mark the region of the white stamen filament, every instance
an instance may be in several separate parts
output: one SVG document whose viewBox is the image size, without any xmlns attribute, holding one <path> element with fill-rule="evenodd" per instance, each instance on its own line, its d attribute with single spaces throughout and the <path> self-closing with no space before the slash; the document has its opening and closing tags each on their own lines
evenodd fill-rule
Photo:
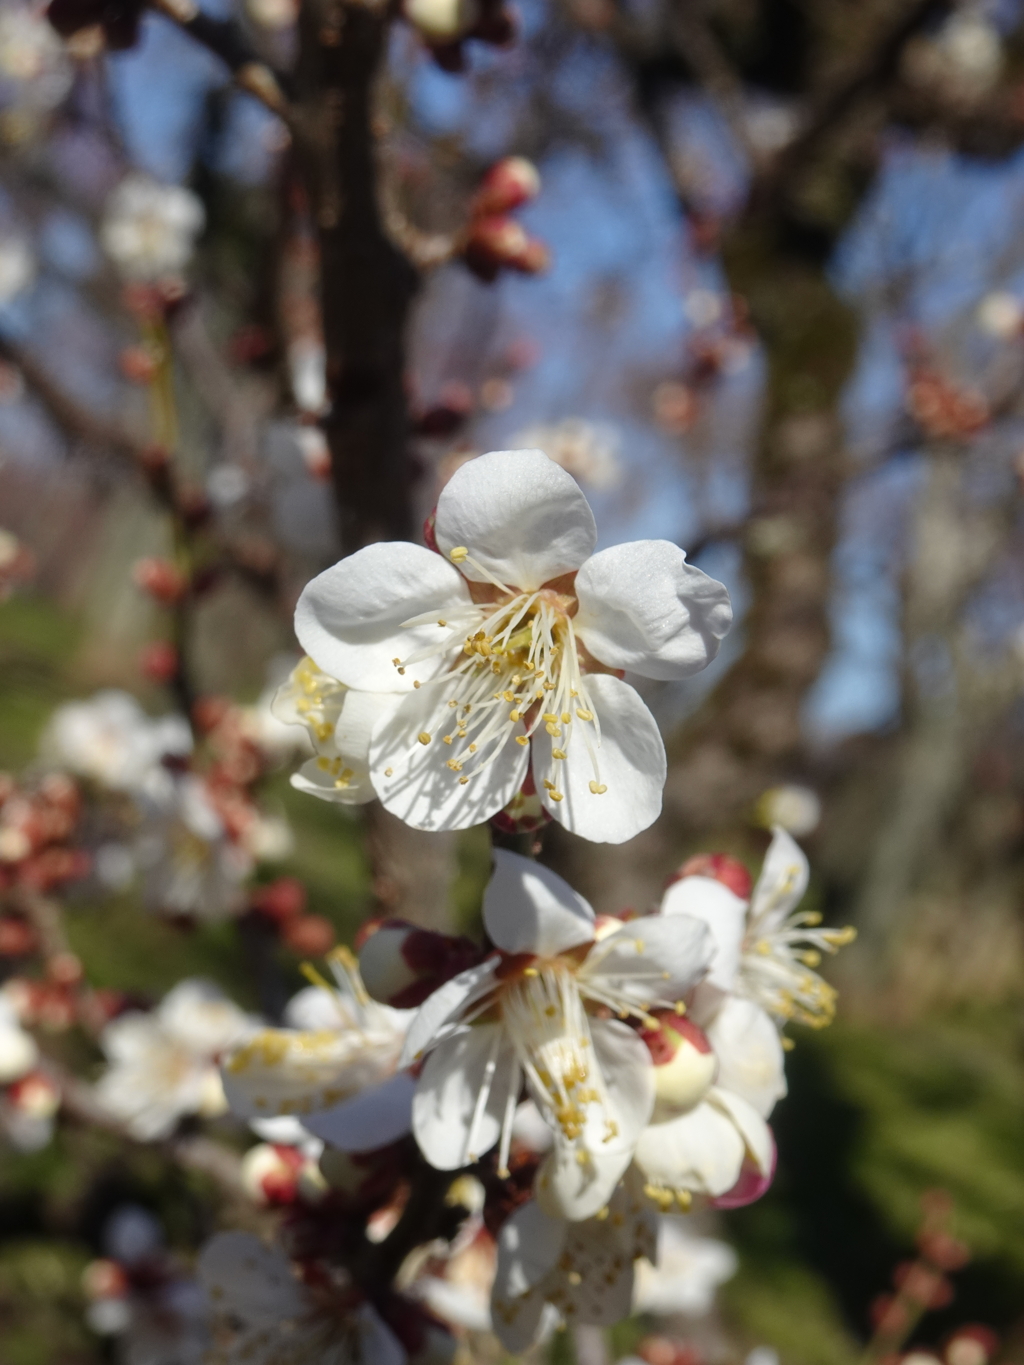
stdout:
<svg viewBox="0 0 1024 1365">
<path fill-rule="evenodd" d="M 495 761 L 512 738 L 525 745 L 543 724 L 552 740 L 556 764 L 568 758 L 571 739 L 578 720 L 594 775 L 590 790 L 603 794 L 597 751 L 600 746 L 600 725 L 586 686 L 567 599 L 549 590 L 516 593 L 502 584 L 460 549 L 456 563 L 467 562 L 508 596 L 502 602 L 455 608 L 440 622 L 436 613 L 424 613 L 403 623 L 406 628 L 442 623 L 447 632 L 437 643 L 394 663 L 404 675 L 419 663 L 447 656 L 449 668 L 426 680 L 413 679 L 418 688 L 434 687 L 444 693 L 416 736 L 421 744 L 444 743 L 438 758 L 465 782 Z M 563 799 L 557 780 L 544 782 L 554 801 Z"/>
</svg>

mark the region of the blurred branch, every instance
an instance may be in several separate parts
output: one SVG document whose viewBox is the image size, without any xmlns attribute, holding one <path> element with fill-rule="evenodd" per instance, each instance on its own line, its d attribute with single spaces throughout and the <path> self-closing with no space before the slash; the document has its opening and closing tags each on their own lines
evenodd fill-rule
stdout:
<svg viewBox="0 0 1024 1365">
<path fill-rule="evenodd" d="M 719 42 L 696 0 L 674 0 L 669 9 L 668 27 L 674 46 L 695 75 L 700 85 L 718 109 L 737 142 L 755 170 L 761 158 L 749 136 L 745 116 L 744 88 L 740 75 Z"/>
<path fill-rule="evenodd" d="M 150 0 L 152 7 L 172 20 L 195 41 L 222 60 L 231 72 L 237 84 L 291 126 L 293 113 L 279 77 L 255 51 L 237 20 L 215 18 L 198 8 L 192 0 Z"/>
</svg>

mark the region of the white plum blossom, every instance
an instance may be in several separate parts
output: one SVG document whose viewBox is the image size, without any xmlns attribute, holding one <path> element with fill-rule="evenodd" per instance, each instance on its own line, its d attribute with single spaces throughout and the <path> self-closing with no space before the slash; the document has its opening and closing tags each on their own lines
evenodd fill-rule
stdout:
<svg viewBox="0 0 1024 1365">
<path fill-rule="evenodd" d="M 749 904 L 712 877 L 687 876 L 669 886 L 661 906 L 662 915 L 684 914 L 706 922 L 717 948 L 703 991 L 736 994 L 755 1002 L 781 1025 L 793 1021 L 821 1028 L 834 1018 L 836 991 L 815 972 L 823 953 L 833 953 L 853 940 L 854 930 L 820 928 L 821 916 L 816 912 L 798 910 L 808 884 L 809 871 L 806 856 L 785 830 L 776 828 Z"/>
<path fill-rule="evenodd" d="M 393 1141 L 409 1131 L 414 1083 L 407 1074 L 395 1074 L 410 1012 L 395 1010 L 369 998 L 349 950 L 338 947 L 328 958 L 335 978 L 334 987 L 325 981 L 302 992 L 290 1004 L 287 1017 L 291 1027 L 261 1029 L 223 1059 L 222 1075 L 229 1107 L 271 1141 L 301 1142 L 305 1133 L 348 1152 L 366 1151 Z M 291 1121 L 291 1129 L 281 1127 L 283 1119 Z"/>
<path fill-rule="evenodd" d="M 198 1274 L 211 1304 L 214 1344 L 208 1365 L 406 1365 L 406 1351 L 374 1309 L 346 1283 L 310 1286 L 298 1281 L 285 1254 L 244 1232 L 221 1232 L 204 1246 L 198 1261 Z"/>
<path fill-rule="evenodd" d="M 620 439 L 616 428 L 607 424 L 597 424 L 578 417 L 568 417 L 555 424 L 530 427 L 513 437 L 515 447 L 539 449 L 580 482 L 599 490 L 609 489 L 621 482 L 623 471 L 619 458 Z"/>
<path fill-rule="evenodd" d="M 694 1317 L 703 1316 L 711 1310 L 717 1288 L 734 1275 L 738 1265 L 736 1253 L 728 1244 L 711 1237 L 699 1235 L 688 1229 L 688 1219 L 677 1216 L 658 1216 L 656 1262 L 643 1258 L 637 1263 L 635 1272 L 633 1312 L 665 1315 L 685 1314 Z"/>
<path fill-rule="evenodd" d="M 21 236 L 0 236 L 0 307 L 10 302 L 14 299 L 33 282 L 36 272 L 36 261 L 30 245 Z"/>
<path fill-rule="evenodd" d="M 125 280 L 146 283 L 155 283 L 181 274 L 192 256 L 195 242 L 205 223 L 205 210 L 197 196 L 181 186 L 163 184 L 143 174 L 134 172 L 125 176 L 107 198 L 100 235 L 103 247 Z"/>
<path fill-rule="evenodd" d="M 501 451 L 481 456 L 461 467 L 439 495 L 434 532 L 439 553 L 405 542 L 370 544 L 309 582 L 295 610 L 298 640 L 320 670 L 351 689 L 399 698 L 374 724 L 369 748 L 368 779 L 387 810 L 424 830 L 461 829 L 488 819 L 513 800 L 530 773 L 547 813 L 574 832 L 594 841 L 621 843 L 650 825 L 660 812 L 666 769 L 665 748 L 650 710 L 621 675 L 626 670 L 657 680 L 685 679 L 712 661 L 733 616 L 726 588 L 686 562 L 683 551 L 666 540 L 632 542 L 594 553 L 597 535 L 592 513 L 576 482 L 540 451 Z"/>
<path fill-rule="evenodd" d="M 187 978 L 171 990 L 154 1012 L 129 1011 L 107 1023 L 99 1038 L 109 1064 L 95 1087 L 98 1101 L 138 1139 L 146 1141 L 167 1137 L 186 1114 L 214 1116 L 227 1109 L 216 1059 L 254 1029 L 253 1021 L 210 982 Z"/>
<path fill-rule="evenodd" d="M 369 773 L 369 751 L 373 728 L 380 718 L 394 710 L 400 698 L 369 692 L 353 691 L 320 670 L 310 657 L 305 657 L 277 690 L 272 704 L 275 717 L 290 726 L 304 725 L 315 753 L 291 778 L 291 785 L 301 791 L 328 801 L 344 804 L 365 804 L 375 796 Z"/>
<path fill-rule="evenodd" d="M 62 42 L 46 18 L 43 6 L 18 0 L 6 0 L 0 6 L 0 108 L 20 115 L 30 121 L 25 130 L 29 130 L 31 121 L 58 105 L 68 92 L 73 80 L 72 68 Z"/>
<path fill-rule="evenodd" d="M 813 789 L 799 784 L 783 784 L 767 789 L 759 798 L 756 805 L 756 813 L 759 823 L 768 828 L 780 827 L 795 837 L 804 837 L 813 833 L 820 823 L 822 812 L 821 799 Z"/>
<path fill-rule="evenodd" d="M 174 778 L 160 765 L 164 756 L 185 757 L 192 751 L 192 737 L 187 721 L 177 714 L 151 719 L 131 694 L 114 688 L 101 691 L 87 700 L 64 703 L 54 710 L 41 741 L 42 757 L 109 790 L 141 795 L 157 800 L 170 796 Z"/>
<path fill-rule="evenodd" d="M 524 1081 L 537 1108 L 559 1140 L 549 1161 L 548 1184 L 551 1204 L 564 1216 L 584 1219 L 605 1205 L 654 1109 L 655 1089 L 651 1056 L 641 1036 L 623 1020 L 648 1020 L 651 1008 L 682 1009 L 682 998 L 704 974 L 711 943 L 702 924 L 653 916 L 633 920 L 600 937 L 592 907 L 552 872 L 516 854 L 496 849 L 494 872 L 484 895 L 484 925 L 498 953 L 453 978 L 427 998 L 410 1025 L 402 1061 L 406 1064 L 426 1055 L 413 1106 L 413 1131 L 429 1163 L 440 1169 L 458 1169 L 498 1145 L 498 1170 L 507 1168 L 517 1104 Z"/>
<path fill-rule="evenodd" d="M 135 854 L 143 873 L 143 895 L 146 907 L 155 913 L 214 921 L 233 916 L 243 905 L 242 884 L 252 871 L 259 847 L 259 822 L 250 833 L 250 846 L 229 837 L 224 821 L 212 802 L 203 780 L 188 772 L 173 779 L 169 790 L 156 801 L 143 803 L 144 818 L 135 842 Z M 280 852 L 282 844 L 271 824 L 271 852 Z"/>
<path fill-rule="evenodd" d="M 4 987 L 0 987 L 0 1087 L 16 1081 L 33 1069 L 38 1060 L 38 1047 L 32 1035 L 22 1028 L 20 1015 L 14 995 Z"/>
<path fill-rule="evenodd" d="M 492 1328 L 506 1350 L 519 1354 L 540 1339 L 558 1320 L 608 1327 L 630 1315 L 634 1289 L 634 1263 L 638 1257 L 656 1258 L 657 1218 L 640 1196 L 635 1178 L 631 1177 L 620 1184 L 599 1217 L 573 1222 L 549 1217 L 534 1200 L 520 1206 L 504 1224 L 498 1239 L 498 1256 L 491 1303 Z"/>
</svg>

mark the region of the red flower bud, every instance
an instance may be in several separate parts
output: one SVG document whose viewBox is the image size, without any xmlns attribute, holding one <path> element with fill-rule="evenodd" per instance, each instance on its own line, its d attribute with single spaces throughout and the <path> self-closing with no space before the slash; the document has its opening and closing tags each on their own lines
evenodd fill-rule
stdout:
<svg viewBox="0 0 1024 1365">
<path fill-rule="evenodd" d="M 533 199 L 538 195 L 541 185 L 539 173 L 533 163 L 519 155 L 499 160 L 486 174 L 471 204 L 471 214 L 476 217 L 506 213 Z"/>
<path fill-rule="evenodd" d="M 22 919 L 11 916 L 0 917 L 0 956 L 21 956 L 33 951 L 37 945 L 37 936 L 32 926 Z"/>
<path fill-rule="evenodd" d="M 359 950 L 360 970 L 367 989 L 374 998 L 399 1008 L 411 1008 L 417 1006 L 442 984 L 482 959 L 482 950 L 468 939 L 445 935 L 416 927 L 401 920 L 385 919 L 366 923 L 360 932 Z"/>
<path fill-rule="evenodd" d="M 136 561 L 132 571 L 133 579 L 137 586 L 164 605 L 172 605 L 182 598 L 187 588 L 187 582 L 183 574 L 171 563 L 167 560 L 155 557 L 148 557 Z"/>
<path fill-rule="evenodd" d="M 141 652 L 139 658 L 139 666 L 143 676 L 154 682 L 167 683 L 176 677 L 179 667 L 179 656 L 175 647 L 166 641 L 156 641 L 146 646 Z"/>
<path fill-rule="evenodd" d="M 138 345 L 124 348 L 119 355 L 119 366 L 124 377 L 132 383 L 145 384 L 152 383 L 158 371 L 159 365 L 159 357 L 152 348 Z"/>
<path fill-rule="evenodd" d="M 686 861 L 667 881 L 666 886 L 690 876 L 700 876 L 719 881 L 741 899 L 750 899 L 753 884 L 750 872 L 739 860 L 725 853 L 697 854 Z"/>
<path fill-rule="evenodd" d="M 291 877 L 281 877 L 268 885 L 254 889 L 250 903 L 254 911 L 277 923 L 281 924 L 302 914 L 306 908 L 307 898 L 306 888 L 298 879 Z"/>
<path fill-rule="evenodd" d="M 314 915 L 300 915 L 285 922 L 282 929 L 282 941 L 296 953 L 310 957 L 319 957 L 327 953 L 334 944 L 336 936 L 333 925 L 325 917 Z"/>
</svg>

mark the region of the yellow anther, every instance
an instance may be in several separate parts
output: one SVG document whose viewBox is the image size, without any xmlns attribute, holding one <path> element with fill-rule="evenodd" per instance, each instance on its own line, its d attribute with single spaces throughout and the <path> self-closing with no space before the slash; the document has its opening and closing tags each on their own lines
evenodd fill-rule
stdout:
<svg viewBox="0 0 1024 1365">
<path fill-rule="evenodd" d="M 460 785 L 466 785 L 469 781 L 469 776 L 463 776 L 459 778 Z"/>
<path fill-rule="evenodd" d="M 559 718 L 556 713 L 542 713 L 542 719 L 548 723 L 557 723 Z"/>
<path fill-rule="evenodd" d="M 791 1051 L 795 1048 L 795 1043 L 793 1039 L 785 1035 L 781 1040 L 782 1046 L 784 1051 Z"/>
<path fill-rule="evenodd" d="M 606 793 L 607 789 L 607 785 L 594 780 L 589 781 L 589 789 L 592 794 L 598 795 Z"/>
<path fill-rule="evenodd" d="M 543 779 L 543 785 L 549 792 L 555 790 L 555 784 L 547 779 Z"/>
<path fill-rule="evenodd" d="M 398 671 L 399 675 L 404 675 L 406 671 L 405 667 L 399 667 L 397 671 Z"/>
<path fill-rule="evenodd" d="M 521 711 L 515 709 L 509 713 L 509 720 L 514 723 L 519 721 L 521 718 Z"/>
<path fill-rule="evenodd" d="M 549 793 L 552 800 L 556 802 L 561 802 L 564 798 L 564 794 L 553 789 L 550 789 Z"/>
<path fill-rule="evenodd" d="M 453 742 L 453 736 L 449 734 L 442 737 L 442 741 L 446 744 L 451 745 Z"/>
<path fill-rule="evenodd" d="M 570 1271 L 567 1277 L 570 1284 L 574 1286 L 577 1286 L 582 1283 L 582 1275 L 576 1271 Z"/>
<path fill-rule="evenodd" d="M 524 746 L 528 744 L 529 740 L 527 736 L 520 735 L 516 737 L 516 741 L 519 745 Z"/>
<path fill-rule="evenodd" d="M 582 720 L 588 722 L 594 719 L 593 713 L 589 710 L 581 708 L 577 708 L 576 713 L 577 717 Z"/>
<path fill-rule="evenodd" d="M 547 723 L 545 727 L 547 733 L 553 737 L 557 738 L 561 738 L 561 729 L 557 724 Z"/>
<path fill-rule="evenodd" d="M 539 973 L 538 969 L 534 967 L 525 967 L 523 975 L 531 977 L 538 977 Z"/>
<path fill-rule="evenodd" d="M 675 1198 L 680 1208 L 684 1211 L 688 1211 L 692 1204 L 692 1195 L 690 1191 L 678 1189 L 675 1192 Z"/>
<path fill-rule="evenodd" d="M 419 680 L 414 680 L 413 684 L 414 689 L 418 689 L 422 686 Z"/>
<path fill-rule="evenodd" d="M 400 658 L 397 657 L 392 660 L 393 665 L 397 667 L 401 662 Z"/>
<path fill-rule="evenodd" d="M 564 711 L 561 715 L 561 721 L 565 724 L 571 723 L 572 716 L 570 712 Z"/>
<path fill-rule="evenodd" d="M 566 754 L 563 750 L 556 748 L 552 748 L 552 758 L 556 760 L 563 760 L 566 758 Z"/>
<path fill-rule="evenodd" d="M 452 562 L 457 564 L 465 561 L 469 553 L 468 548 L 463 546 L 453 548 L 450 552 L 449 556 Z"/>
<path fill-rule="evenodd" d="M 457 699 L 452 699 L 447 702 L 449 708 L 454 709 L 458 707 L 459 703 Z"/>
<path fill-rule="evenodd" d="M 514 692 L 507 690 L 501 694 L 501 699 L 510 704 L 514 703 L 516 699 Z"/>
<path fill-rule="evenodd" d="M 447 627 L 447 621 L 443 619 L 439 619 L 437 623 L 439 627 Z"/>
<path fill-rule="evenodd" d="M 316 761 L 317 767 L 321 770 L 326 772 L 330 770 L 331 764 L 331 759 L 324 757 L 319 757 Z"/>
<path fill-rule="evenodd" d="M 385 777 L 389 777 L 393 776 L 393 771 L 394 771 L 392 767 L 388 767 L 385 771 Z"/>
<path fill-rule="evenodd" d="M 421 731 L 418 736 L 418 739 L 421 744 L 426 745 L 430 743 L 431 737 L 429 733 L 425 731 Z"/>
<path fill-rule="evenodd" d="M 460 772 L 463 766 L 462 761 L 452 758 L 446 761 L 446 766 L 454 772 Z"/>
<path fill-rule="evenodd" d="M 469 746 L 469 752 L 474 754 L 477 750 L 477 747 L 476 743 L 471 743 Z"/>
<path fill-rule="evenodd" d="M 681 1000 L 677 1000 L 674 1004 L 674 1011 L 677 1015 L 681 1016 L 685 1014 L 687 1008 L 685 1002 Z"/>
</svg>

